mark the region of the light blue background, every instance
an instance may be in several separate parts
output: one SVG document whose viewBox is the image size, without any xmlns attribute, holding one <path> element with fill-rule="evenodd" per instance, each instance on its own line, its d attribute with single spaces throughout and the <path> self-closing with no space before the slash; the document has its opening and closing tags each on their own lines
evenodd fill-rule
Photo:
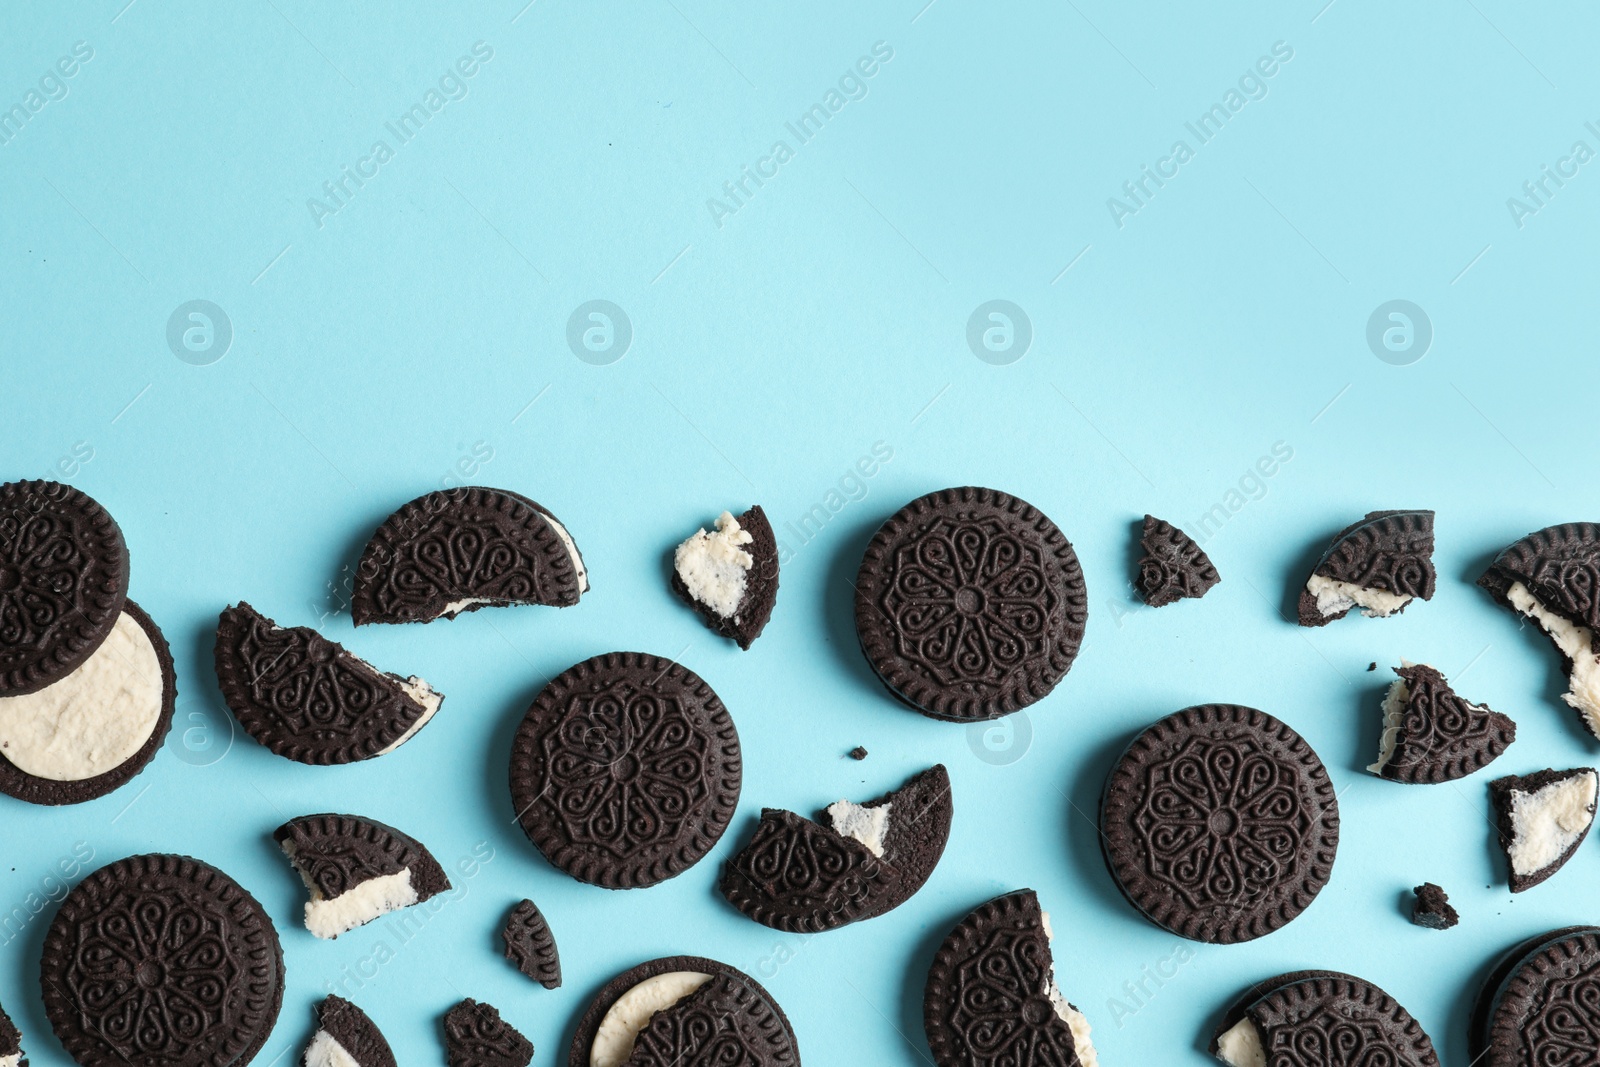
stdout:
<svg viewBox="0 0 1600 1067">
<path fill-rule="evenodd" d="M 1594 517 L 1596 165 L 1585 167 L 1519 229 L 1505 203 L 1598 120 L 1594 14 L 1536 12 L 1499 0 L 1396 6 L 1360 0 L 1225 5 L 932 3 L 753 5 L 714 0 L 468 3 L 443 13 L 273 0 L 230 5 L 114 0 L 64 10 L 9 6 L 0 20 L 0 107 L 17 103 L 80 40 L 94 55 L 0 152 L 0 475 L 68 477 L 117 515 L 133 552 L 133 594 L 163 626 L 178 658 L 181 734 L 129 788 L 79 808 L 46 811 L 0 798 L 0 908 L 25 907 L 79 841 L 102 863 L 146 849 L 187 851 L 226 868 L 266 904 L 283 935 L 290 983 L 283 1016 L 259 1063 L 295 1061 L 326 981 L 366 966 L 390 921 L 320 944 L 298 924 L 303 890 L 267 837 L 289 815 L 348 808 L 401 825 L 451 865 L 485 841 L 495 857 L 354 995 L 412 1064 L 442 1061 L 436 1018 L 464 994 L 496 1003 L 554 1064 L 591 993 L 616 971 L 661 953 L 704 953 L 760 974 L 794 1020 L 808 1065 L 925 1063 L 920 991 L 933 948 L 956 919 L 990 895 L 1031 885 L 1055 917 L 1060 984 L 1091 1020 L 1103 1064 L 1197 1064 L 1216 1015 L 1247 982 L 1302 966 L 1352 970 L 1380 983 L 1418 1016 L 1448 1061 L 1465 1062 L 1465 1011 L 1492 954 L 1539 929 L 1594 920 L 1595 845 L 1549 883 L 1513 900 L 1491 847 L 1485 784 L 1491 775 L 1592 763 L 1551 651 L 1469 584 L 1500 545 L 1551 522 Z M 306 769 L 225 734 L 209 658 L 216 612 L 243 597 L 286 624 L 315 625 L 369 532 L 395 506 L 442 483 L 480 442 L 494 457 L 465 479 L 524 491 L 560 515 L 583 548 L 595 586 L 577 609 L 488 611 L 450 623 L 352 632 L 347 613 L 327 616 L 324 630 L 385 668 L 420 673 L 449 696 L 438 719 L 398 754 L 348 769 Z M 1247 702 L 1287 719 L 1316 747 L 1341 791 L 1344 836 L 1332 882 L 1301 920 L 1245 947 L 1201 946 L 1147 1002 L 1123 991 L 1179 946 L 1124 905 L 1100 861 L 1091 819 L 1104 770 L 1137 728 L 1203 700 Z M 1052 515 L 1079 550 L 1092 599 L 1088 641 L 1064 685 L 1028 713 L 1032 743 L 982 760 L 985 739 L 898 707 L 875 683 L 854 646 L 850 578 L 877 523 L 916 494 L 971 482 L 1010 490 Z M 607 893 L 555 873 L 515 829 L 503 780 L 510 733 L 546 676 L 611 648 L 680 658 L 716 687 L 739 723 L 747 768 L 738 820 L 706 862 L 650 891 Z M 958 816 L 945 861 L 920 895 L 890 916 L 807 940 L 756 927 L 721 902 L 714 878 L 766 804 L 808 812 L 840 796 L 871 797 L 935 760 L 951 768 Z M 780 527 L 820 503 L 876 441 L 894 454 L 806 545 L 791 536 L 775 619 L 750 653 L 712 637 L 666 588 L 666 552 L 719 510 L 761 502 Z M 1342 524 L 1380 506 L 1437 508 L 1439 592 L 1398 619 L 1298 630 L 1282 614 L 1311 557 Z M 1388 667 L 1402 657 L 1431 662 L 1520 725 L 1519 741 L 1488 773 L 1439 787 L 1399 787 L 1367 775 Z M 1207 599 L 1152 612 L 1130 598 L 1130 529 L 1146 510 L 1192 528 L 1279 441 L 1294 457 L 1250 491 L 1207 545 L 1225 580 Z M 23 1027 L 36 1065 L 64 1062 L 37 999 L 37 953 L 49 910 L 0 947 L 0 1000 Z M 546 993 L 498 958 L 502 913 L 524 894 L 540 902 L 559 940 L 567 983 Z M 1420 363 L 1388 365 L 1364 341 L 1369 313 L 1396 297 L 1425 307 L 1436 336 Z M 565 344 L 567 316 L 591 298 L 625 307 L 635 338 L 620 363 L 582 363 Z M 967 348 L 967 316 L 993 297 L 1024 307 L 1035 337 L 1021 361 L 993 367 Z M 220 362 L 193 367 L 167 348 L 168 315 L 196 297 L 225 308 L 235 336 Z M 479 40 L 494 50 L 456 99 L 402 147 L 384 129 Z M 894 55 L 804 147 L 784 130 L 880 40 Z M 1184 130 L 1278 42 L 1294 54 L 1209 144 Z M 1105 202 L 1183 138 L 1195 157 L 1120 229 Z M 795 156 L 718 228 L 705 203 L 782 137 Z M 306 202 L 382 138 L 395 155 L 319 229 Z M 1464 919 L 1448 934 L 1408 926 L 1401 894 L 1425 878 L 1447 886 Z"/>
</svg>

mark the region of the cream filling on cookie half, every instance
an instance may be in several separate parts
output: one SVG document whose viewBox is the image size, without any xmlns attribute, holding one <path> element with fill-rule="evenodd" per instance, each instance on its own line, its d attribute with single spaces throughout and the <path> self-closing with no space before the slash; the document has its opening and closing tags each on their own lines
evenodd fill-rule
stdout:
<svg viewBox="0 0 1600 1067">
<path fill-rule="evenodd" d="M 830 805 L 826 810 L 835 833 L 856 840 L 864 846 L 876 857 L 881 859 L 884 855 L 892 802 L 873 807 L 864 806 L 842 799 Z"/>
<path fill-rule="evenodd" d="M 1512 841 L 1508 854 L 1512 870 L 1520 876 L 1530 876 L 1556 862 L 1581 839 L 1594 819 L 1597 791 L 1600 780 L 1594 771 L 1587 771 L 1531 792 L 1514 791 L 1512 795 L 1511 820 Z"/>
<path fill-rule="evenodd" d="M 1506 591 L 1506 597 L 1516 611 L 1537 622 L 1571 663 L 1569 689 L 1562 699 L 1581 714 L 1588 731 L 1600 738 L 1600 656 L 1595 653 L 1592 641 L 1594 635 L 1589 628 L 1577 625 L 1546 609 L 1522 583 L 1514 581 Z"/>
<path fill-rule="evenodd" d="M 1359 607 L 1367 617 L 1387 617 L 1405 607 L 1413 597 L 1408 594 L 1398 594 L 1312 574 L 1306 584 L 1306 589 L 1316 600 L 1316 609 L 1324 618 L 1340 614 Z"/>
<path fill-rule="evenodd" d="M 0 753 L 23 773 L 50 781 L 77 782 L 94 778 L 117 768 L 141 750 L 159 725 L 165 698 L 162 666 L 150 636 L 128 612 L 121 613 L 101 646 L 71 674 L 36 693 L 0 699 Z"/>
<path fill-rule="evenodd" d="M 284 853 L 301 876 L 310 896 L 304 907 L 305 927 L 315 936 L 322 939 L 331 939 L 376 919 L 387 913 L 416 904 L 419 899 L 412 883 L 412 871 L 406 868 L 397 873 L 364 880 L 334 898 L 327 898 L 313 882 L 308 870 L 297 862 L 297 847 L 291 839 L 282 844 Z"/>
<path fill-rule="evenodd" d="M 753 555 L 742 548 L 754 540 L 753 535 L 742 528 L 730 512 L 724 511 L 716 520 L 714 534 L 701 529 L 678 546 L 674 555 L 674 568 L 693 599 L 705 605 L 721 618 L 730 618 L 737 622 L 737 611 L 745 596 L 749 572 L 754 564 Z"/>
<path fill-rule="evenodd" d="M 1072 1034 L 1075 1050 L 1082 1067 L 1098 1067 L 1098 1058 L 1091 1039 L 1091 1029 L 1087 1018 L 1073 1005 L 1068 1002 L 1058 987 L 1055 976 L 1055 964 L 1052 956 L 1043 991 L 1059 1018 L 1066 1022 Z M 1047 942 L 1053 942 L 1053 933 L 1049 913 L 1041 909 L 1041 921 Z"/>
<path fill-rule="evenodd" d="M 612 1004 L 601 1020 L 590 1050 L 590 1067 L 621 1067 L 632 1055 L 637 1038 L 655 1014 L 678 1003 L 711 980 L 711 976 L 702 972 L 680 971 L 664 973 L 645 980 L 630 988 Z"/>
<path fill-rule="evenodd" d="M 1247 1014 L 1233 1026 L 1218 1036 L 1216 1058 L 1230 1067 L 1266 1067 L 1267 1061 L 1259 1029 Z"/>
<path fill-rule="evenodd" d="M 359 1061 L 347 1050 L 327 1031 L 318 1030 L 304 1053 L 304 1067 L 362 1067 Z"/>
</svg>

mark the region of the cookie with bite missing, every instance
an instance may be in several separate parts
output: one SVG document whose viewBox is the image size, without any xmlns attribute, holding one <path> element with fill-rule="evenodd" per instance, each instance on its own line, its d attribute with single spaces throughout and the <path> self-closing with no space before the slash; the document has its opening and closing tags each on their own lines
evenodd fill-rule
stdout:
<svg viewBox="0 0 1600 1067">
<path fill-rule="evenodd" d="M 722 512 L 711 531 L 701 528 L 675 548 L 671 588 L 692 607 L 710 629 L 747 650 L 764 629 L 775 605 L 779 581 L 779 559 L 775 535 L 759 504 L 735 518 L 729 511 Z"/>
<path fill-rule="evenodd" d="M 303 1067 L 397 1067 L 395 1056 L 387 1040 L 369 1016 L 352 1002 L 331 994 L 317 1008 L 318 1028 L 303 1055 Z"/>
<path fill-rule="evenodd" d="M 1339 532 L 1315 565 L 1300 594 L 1298 604 L 1299 625 L 1319 628 L 1358 609 L 1366 617 L 1388 617 L 1403 611 L 1414 599 L 1431 600 L 1436 586 L 1436 573 L 1432 562 L 1434 513 L 1429 510 L 1393 510 L 1372 512 Z"/>
<path fill-rule="evenodd" d="M 452 888 L 442 866 L 420 842 L 386 824 L 353 815 L 321 814 L 295 818 L 276 829 L 273 837 L 303 880 L 310 895 L 304 910 L 305 927 L 317 938 L 332 939 L 397 909 L 414 906 Z"/>
<path fill-rule="evenodd" d="M 1367 770 L 1389 780 L 1410 783 L 1436 783 L 1458 779 L 1479 770 L 1499 757 L 1516 738 L 1516 722 L 1484 706 L 1471 703 L 1457 695 L 1441 672 L 1431 666 L 1406 662 L 1393 670 L 1397 677 L 1387 692 L 1382 708 L 1384 716 L 1379 757 Z"/>
<path fill-rule="evenodd" d="M 1593 1063 L 1596 1049 L 1600 1049 L 1600 1014 L 1594 1010 L 1591 992 L 1600 980 L 1600 927 L 1576 926 L 1545 932 L 1518 945 L 1502 956 L 1484 980 L 1470 1018 L 1468 1052 L 1476 1067 L 1525 1067 L 1530 1064 L 1575 1065 Z"/>
<path fill-rule="evenodd" d="M 1566 770 L 1542 770 L 1526 776 L 1506 776 L 1490 782 L 1491 803 L 1495 810 L 1499 844 L 1506 857 L 1511 892 L 1522 892 L 1550 878 L 1572 857 L 1589 832 L 1594 820 L 1600 777 L 1592 767 Z"/>
<path fill-rule="evenodd" d="M 1438 1067 L 1439 1062 L 1430 1038 L 1412 1016 L 1381 988 L 1363 979 L 1333 971 L 1302 971 L 1281 975 L 1255 985 L 1231 1007 L 1209 1041 L 1211 1054 L 1230 1067 L 1265 1067 L 1276 1064 L 1315 1064 L 1319 1067 L 1369 1067 L 1378 1063 L 1391 1067 Z"/>
</svg>

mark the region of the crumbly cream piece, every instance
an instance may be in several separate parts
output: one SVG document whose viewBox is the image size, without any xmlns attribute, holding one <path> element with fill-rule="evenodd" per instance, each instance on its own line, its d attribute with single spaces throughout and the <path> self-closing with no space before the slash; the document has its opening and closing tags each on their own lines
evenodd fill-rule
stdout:
<svg viewBox="0 0 1600 1067">
<path fill-rule="evenodd" d="M 637 1037 L 656 1013 L 672 1006 L 694 992 L 711 979 L 710 975 L 698 972 L 683 971 L 665 973 L 645 980 L 629 989 L 611 1006 L 602 1019 L 591 1047 L 589 1067 L 621 1067 L 632 1054 Z"/>
<path fill-rule="evenodd" d="M 1087 1019 L 1079 1010 L 1065 999 L 1055 980 L 1055 966 L 1053 957 L 1045 981 L 1044 994 L 1049 1000 L 1057 1014 L 1069 1027 L 1073 1035 L 1074 1047 L 1082 1067 L 1098 1067 L 1098 1058 L 1091 1039 L 1091 1029 Z M 1048 912 L 1041 910 L 1041 921 L 1048 942 L 1053 940 L 1053 933 Z"/>
<path fill-rule="evenodd" d="M 288 839 L 282 846 L 284 852 L 301 876 L 310 896 L 304 907 L 305 926 L 315 937 L 331 939 L 393 911 L 416 904 L 419 898 L 412 884 L 412 874 L 409 867 L 393 874 L 376 877 L 361 882 L 334 898 L 327 898 L 309 876 L 308 871 L 296 862 L 298 847 L 294 841 Z"/>
<path fill-rule="evenodd" d="M 877 857 L 882 858 L 884 854 L 889 821 L 891 802 L 874 807 L 868 807 L 842 799 L 830 805 L 827 809 L 834 833 L 857 840 Z"/>
<path fill-rule="evenodd" d="M 1588 628 L 1577 625 L 1546 609 L 1522 583 L 1513 583 L 1506 592 L 1508 601 L 1521 614 L 1537 622 L 1570 661 L 1569 690 L 1562 698 L 1567 704 L 1580 712 L 1587 727 L 1596 737 L 1600 737 L 1600 656 L 1593 651 L 1593 632 Z"/>
<path fill-rule="evenodd" d="M 1217 1038 L 1216 1058 L 1230 1067 L 1266 1067 L 1266 1058 L 1259 1029 L 1247 1015 Z"/>
<path fill-rule="evenodd" d="M 412 676 L 400 685 L 408 696 L 424 708 L 423 714 L 416 719 L 401 737 L 381 750 L 378 754 L 385 755 L 393 752 L 409 740 L 428 723 L 437 712 L 442 703 L 443 695 L 433 690 L 424 679 Z"/>
<path fill-rule="evenodd" d="M 1305 587 L 1316 599 L 1317 611 L 1325 618 L 1359 607 L 1364 615 L 1371 617 L 1388 617 L 1404 607 L 1414 598 L 1408 594 L 1398 594 L 1312 574 Z"/>
<path fill-rule="evenodd" d="M 319 1030 L 304 1053 L 304 1067 L 361 1067 L 360 1063 L 328 1032 Z"/>
<path fill-rule="evenodd" d="M 1587 771 L 1531 792 L 1512 792 L 1512 843 L 1508 853 L 1513 871 L 1522 876 L 1529 876 L 1556 862 L 1581 839 L 1594 819 L 1598 779 L 1594 771 Z"/>
<path fill-rule="evenodd" d="M 715 534 L 701 529 L 677 547 L 674 558 L 675 570 L 693 599 L 708 606 L 720 617 L 737 619 L 737 611 L 746 591 L 749 571 L 753 566 L 753 556 L 741 546 L 752 544 L 753 536 L 742 528 L 731 513 L 724 511 L 715 522 Z"/>
</svg>

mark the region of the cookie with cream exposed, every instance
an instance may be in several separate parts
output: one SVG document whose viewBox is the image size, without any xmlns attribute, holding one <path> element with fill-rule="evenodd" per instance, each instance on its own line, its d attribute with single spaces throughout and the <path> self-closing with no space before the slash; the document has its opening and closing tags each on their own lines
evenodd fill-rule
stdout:
<svg viewBox="0 0 1600 1067">
<path fill-rule="evenodd" d="M 693 608 L 709 628 L 747 650 L 764 629 L 775 605 L 779 581 L 779 562 L 776 538 L 762 509 L 758 504 L 737 517 L 724 510 L 710 531 L 703 528 L 678 545 L 674 553 L 671 588 Z"/>
</svg>

